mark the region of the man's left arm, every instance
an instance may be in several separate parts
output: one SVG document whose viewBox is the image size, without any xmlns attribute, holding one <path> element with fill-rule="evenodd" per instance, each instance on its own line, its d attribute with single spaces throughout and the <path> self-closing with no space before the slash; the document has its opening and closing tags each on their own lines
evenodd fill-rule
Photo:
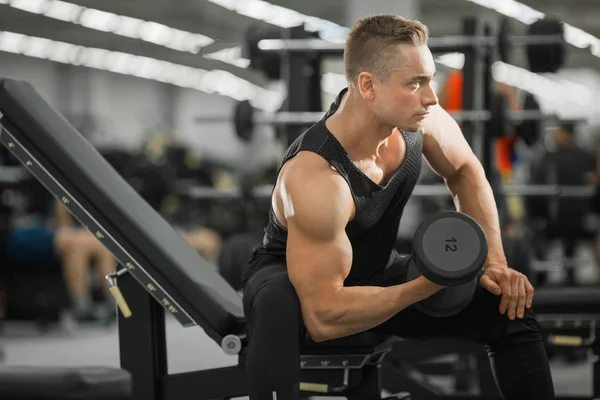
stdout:
<svg viewBox="0 0 600 400">
<path fill-rule="evenodd" d="M 508 315 L 512 320 L 515 316 L 522 317 L 525 307 L 531 307 L 533 288 L 525 276 L 508 267 L 502 243 L 502 237 L 497 207 L 491 186 L 486 177 L 482 165 L 473 152 L 456 121 L 441 106 L 435 106 L 423 126 L 424 143 L 423 148 L 424 157 L 432 169 L 443 178 L 453 198 L 457 210 L 471 216 L 481 225 L 487 236 L 489 249 L 481 284 L 488 290 L 497 295 L 503 294 L 499 311 L 503 313 L 508 310 Z"/>
</svg>

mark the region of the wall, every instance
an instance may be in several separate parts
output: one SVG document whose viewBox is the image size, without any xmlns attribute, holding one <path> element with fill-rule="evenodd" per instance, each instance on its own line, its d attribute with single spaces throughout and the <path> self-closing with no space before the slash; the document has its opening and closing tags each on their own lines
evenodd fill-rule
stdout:
<svg viewBox="0 0 600 400">
<path fill-rule="evenodd" d="M 186 89 L 180 89 L 175 99 L 175 118 L 178 137 L 192 147 L 208 157 L 224 160 L 233 167 L 245 172 L 252 170 L 272 161 L 274 157 L 278 157 L 282 151 L 274 139 L 274 130 L 268 126 L 257 126 L 254 131 L 254 138 L 249 142 L 244 142 L 236 136 L 233 119 L 235 100 L 222 96 L 208 95 L 198 91 Z M 214 121 L 221 119 L 224 121 Z"/>
<path fill-rule="evenodd" d="M 55 105 L 59 99 L 58 72 L 54 64 L 46 61 L 0 52 L 0 76 L 4 78 L 8 78 L 20 80 L 25 80 L 31 82 L 45 100 Z"/>
</svg>

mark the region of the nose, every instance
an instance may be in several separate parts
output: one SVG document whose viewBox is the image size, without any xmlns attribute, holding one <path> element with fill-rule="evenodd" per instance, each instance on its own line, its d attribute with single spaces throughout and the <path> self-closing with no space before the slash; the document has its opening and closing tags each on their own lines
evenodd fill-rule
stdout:
<svg viewBox="0 0 600 400">
<path fill-rule="evenodd" d="M 432 86 L 433 85 L 428 85 L 428 90 L 424 93 L 422 101 L 423 102 L 423 106 L 428 108 L 437 105 L 439 102 L 437 95 L 434 90 Z"/>
</svg>

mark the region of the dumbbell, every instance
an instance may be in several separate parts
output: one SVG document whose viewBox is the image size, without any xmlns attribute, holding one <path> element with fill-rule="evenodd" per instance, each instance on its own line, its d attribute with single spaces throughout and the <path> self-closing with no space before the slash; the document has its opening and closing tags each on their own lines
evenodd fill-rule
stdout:
<svg viewBox="0 0 600 400">
<path fill-rule="evenodd" d="M 406 274 L 406 281 L 411 281 L 422 275 L 431 281 L 446 287 L 430 297 L 414 304 L 415 308 L 425 314 L 436 317 L 448 317 L 456 314 L 463 310 L 471 301 L 478 282 L 478 276 L 488 255 L 488 247 L 487 238 L 483 229 L 474 219 L 463 213 L 455 211 L 443 211 L 434 214 L 420 224 L 414 237 L 412 248 L 412 256 L 409 262 Z"/>
</svg>

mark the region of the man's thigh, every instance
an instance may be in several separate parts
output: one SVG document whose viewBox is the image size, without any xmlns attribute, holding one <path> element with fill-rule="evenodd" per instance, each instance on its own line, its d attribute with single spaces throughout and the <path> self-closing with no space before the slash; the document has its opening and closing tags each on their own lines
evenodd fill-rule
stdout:
<svg viewBox="0 0 600 400">
<path fill-rule="evenodd" d="M 244 288 L 243 302 L 244 310 L 251 337 L 255 333 L 262 335 L 265 331 L 276 332 L 301 340 L 305 337 L 306 332 L 301 313 L 300 303 L 294 288 L 290 281 L 285 264 L 281 263 L 275 263 L 263 266 L 249 278 Z"/>
<path fill-rule="evenodd" d="M 490 344 L 504 339 L 512 335 L 515 341 L 520 341 L 519 337 L 525 337 L 529 335 L 519 335 L 525 331 L 540 332 L 532 310 L 527 310 L 524 319 L 509 320 L 506 314 L 502 315 L 499 311 L 500 297 L 492 294 L 478 285 L 470 304 L 462 311 L 454 316 L 443 318 L 432 317 L 422 313 L 413 306 L 407 307 L 373 330 L 387 334 L 394 335 L 408 339 L 424 340 L 435 339 L 453 339 Z M 373 285 L 386 287 L 404 283 L 406 271 L 411 256 L 396 254 L 384 272 L 360 284 L 363 285 Z"/>
</svg>

